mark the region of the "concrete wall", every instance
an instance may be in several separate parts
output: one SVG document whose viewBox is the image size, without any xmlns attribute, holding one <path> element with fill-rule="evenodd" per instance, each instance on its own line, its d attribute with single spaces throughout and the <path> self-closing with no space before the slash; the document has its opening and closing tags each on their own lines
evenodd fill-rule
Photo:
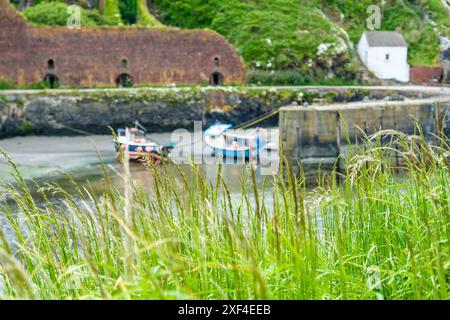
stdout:
<svg viewBox="0 0 450 320">
<path fill-rule="evenodd" d="M 319 166 L 326 170 L 330 170 L 335 163 L 339 154 L 345 154 L 350 144 L 362 141 L 364 133 L 370 135 L 380 130 L 391 129 L 398 130 L 409 135 L 417 133 L 416 120 L 420 124 L 427 139 L 432 142 L 436 140 L 433 135 L 438 132 L 444 118 L 446 123 L 443 128 L 448 136 L 450 136 L 450 99 L 443 99 L 438 98 L 424 100 L 396 102 L 381 102 L 358 103 L 343 105 L 317 106 L 306 107 L 290 106 L 281 108 L 279 122 L 281 146 L 284 155 L 295 166 L 299 160 L 311 175 L 316 174 Z"/>
</svg>

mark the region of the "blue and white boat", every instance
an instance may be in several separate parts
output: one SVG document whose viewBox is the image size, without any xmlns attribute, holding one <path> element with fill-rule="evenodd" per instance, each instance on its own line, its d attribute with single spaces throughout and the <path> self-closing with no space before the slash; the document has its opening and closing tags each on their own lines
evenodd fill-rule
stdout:
<svg viewBox="0 0 450 320">
<path fill-rule="evenodd" d="M 117 130 L 118 142 L 118 146 L 115 142 L 116 152 L 119 153 L 119 148 L 124 149 L 128 146 L 129 160 L 137 160 L 142 158 L 146 155 L 150 155 L 157 160 L 161 160 L 167 157 L 174 147 L 173 143 L 168 143 L 162 145 L 152 141 L 148 137 L 146 129 L 137 122 L 136 123 L 134 128 L 129 128 L 129 133 L 127 137 L 127 129 L 121 128 Z"/>
<path fill-rule="evenodd" d="M 237 158 L 254 159 L 258 159 L 261 151 L 265 149 L 266 142 L 261 134 L 263 129 L 259 128 L 251 130 L 234 130 L 232 124 L 216 123 L 206 130 L 204 134 L 204 140 L 211 150 L 212 156 L 221 155 L 224 157 Z"/>
</svg>

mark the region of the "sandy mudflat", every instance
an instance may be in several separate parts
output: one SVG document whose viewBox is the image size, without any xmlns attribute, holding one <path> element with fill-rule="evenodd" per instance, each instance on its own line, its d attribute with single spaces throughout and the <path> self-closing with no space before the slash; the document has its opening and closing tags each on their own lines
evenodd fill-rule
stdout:
<svg viewBox="0 0 450 320">
<path fill-rule="evenodd" d="M 119 165 L 115 160 L 115 151 L 111 135 L 94 135 L 92 136 L 62 137 L 51 137 L 39 136 L 19 137 L 0 140 L 0 147 L 4 149 L 18 166 L 23 173 L 24 177 L 28 179 L 31 178 L 44 177 L 59 169 L 69 172 L 75 177 L 93 173 L 100 171 L 99 160 L 96 150 L 97 149 L 102 157 L 104 162 L 110 164 Z M 6 160 L 0 156 L 0 179 L 4 180 L 9 178 L 10 167 Z M 150 139 L 158 143 L 164 143 L 171 140 L 171 133 L 155 133 L 150 135 Z M 190 154 L 192 145 L 184 144 L 182 148 L 186 154 Z M 174 155 L 179 154 L 179 150 L 175 150 Z M 196 143 L 201 146 L 202 140 Z M 199 153 L 203 153 L 201 147 Z"/>
<path fill-rule="evenodd" d="M 55 170 L 62 170 L 68 172 L 75 178 L 97 173 L 101 173 L 100 162 L 95 149 L 97 148 L 105 163 L 120 167 L 115 158 L 115 151 L 111 135 L 94 135 L 92 136 L 62 137 L 51 137 L 39 136 L 19 137 L 0 140 L 0 147 L 4 149 L 18 166 L 26 179 L 45 178 L 55 173 Z M 199 157 L 211 154 L 210 149 L 203 143 L 202 134 L 190 136 L 188 140 L 178 140 L 177 136 L 170 133 L 152 133 L 149 138 L 155 142 L 160 144 L 170 141 L 174 141 L 176 146 L 172 153 L 172 159 L 179 164 L 188 164 L 192 156 Z M 10 180 L 10 166 L 4 158 L 0 155 L 0 180 Z M 215 177 L 215 166 L 203 165 L 206 171 L 210 170 Z M 144 170 L 142 164 L 133 167 L 139 173 Z M 270 158 L 277 156 L 275 152 Z M 241 169 L 239 164 L 236 169 Z"/>
<path fill-rule="evenodd" d="M 77 168 L 87 167 L 98 164 L 99 160 L 94 147 L 98 149 L 105 162 L 109 162 L 114 161 L 115 154 L 111 136 L 106 135 L 104 136 L 72 137 L 38 137 L 34 136 L 26 137 L 19 137 L 8 139 L 0 140 L 0 147 L 6 151 L 23 172 L 27 178 L 45 175 L 55 169 L 69 170 Z M 0 159 L 0 178 L 4 178 L 10 169 L 8 164 L 2 156 Z"/>
</svg>

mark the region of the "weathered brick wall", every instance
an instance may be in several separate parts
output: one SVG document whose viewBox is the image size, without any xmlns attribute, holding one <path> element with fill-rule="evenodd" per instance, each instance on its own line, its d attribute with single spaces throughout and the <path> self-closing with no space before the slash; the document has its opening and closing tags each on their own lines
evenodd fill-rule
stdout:
<svg viewBox="0 0 450 320">
<path fill-rule="evenodd" d="M 434 84 L 439 83 L 442 77 L 443 71 L 444 70 L 440 67 L 435 67 L 417 66 L 413 66 L 411 69 L 410 74 L 410 78 L 412 83 L 421 84 Z"/>
<path fill-rule="evenodd" d="M 122 71 L 121 64 L 122 59 L 128 59 L 128 72 L 134 79 L 134 83 L 149 84 L 162 84 L 173 83 L 196 84 L 208 81 L 211 74 L 218 69 L 223 74 L 225 83 L 240 83 L 244 81 L 245 71 L 242 61 L 234 48 L 221 35 L 209 30 L 148 29 L 92 28 L 84 28 L 75 31 L 64 27 L 34 27 L 27 23 L 17 11 L 10 6 L 7 0 L 0 0 L 0 79 L 9 79 L 21 85 L 41 82 L 48 70 L 47 65 L 49 60 L 53 60 L 55 64 L 54 72 L 62 84 L 86 87 L 115 85 L 117 78 Z M 220 67 L 215 66 L 214 57 L 220 57 Z"/>
</svg>

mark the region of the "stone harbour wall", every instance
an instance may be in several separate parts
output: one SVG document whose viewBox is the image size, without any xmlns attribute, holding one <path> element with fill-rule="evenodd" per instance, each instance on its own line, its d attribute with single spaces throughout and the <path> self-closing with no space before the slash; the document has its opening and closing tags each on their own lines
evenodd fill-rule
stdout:
<svg viewBox="0 0 450 320">
<path fill-rule="evenodd" d="M 381 101 L 362 103 L 354 103 L 343 105 L 315 106 L 307 107 L 289 106 L 281 108 L 279 125 L 280 131 L 281 146 L 283 153 L 290 162 L 299 169 L 297 164 L 301 163 L 306 171 L 314 175 L 320 167 L 323 171 L 329 170 L 335 165 L 339 166 L 338 157 L 345 154 L 351 145 L 362 141 L 365 135 L 369 136 L 381 130 L 386 130 L 390 129 L 400 131 L 408 135 L 418 134 L 417 123 L 421 127 L 426 140 L 430 143 L 437 142 L 436 135 L 442 131 L 450 137 L 450 98 L 435 98 L 406 101 Z"/>
<path fill-rule="evenodd" d="M 261 90 L 231 90 L 227 89 L 210 91 L 206 90 L 186 88 L 187 89 L 143 90 L 129 90 L 109 92 L 103 91 L 82 93 L 78 91 L 65 93 L 43 92 L 36 94 L 0 94 L 0 138 L 29 134 L 46 135 L 74 135 L 86 133 L 97 134 L 107 134 L 111 132 L 108 126 L 115 128 L 133 125 L 136 120 L 153 132 L 169 131 L 179 128 L 193 129 L 193 121 L 201 121 L 206 126 L 218 121 L 224 121 L 237 124 L 247 121 L 298 99 L 298 92 L 271 91 Z M 277 126 L 277 118 L 266 120 L 265 125 Z"/>
<path fill-rule="evenodd" d="M 389 91 L 369 91 L 361 89 L 314 89 L 292 88 L 281 89 L 269 88 L 235 87 L 185 87 L 183 88 L 148 88 L 101 90 L 59 90 L 37 91 L 0 91 L 0 138 L 29 134 L 54 135 L 105 134 L 111 133 L 107 126 L 115 128 L 133 125 L 136 119 L 152 132 L 170 131 L 179 128 L 193 129 L 193 121 L 202 121 L 205 128 L 218 120 L 237 125 L 256 118 L 288 104 L 295 103 L 299 105 L 312 105 L 373 100 L 401 100 L 414 97 L 414 93 L 397 93 Z M 261 122 L 260 126 L 278 126 L 278 115 Z"/>
</svg>

